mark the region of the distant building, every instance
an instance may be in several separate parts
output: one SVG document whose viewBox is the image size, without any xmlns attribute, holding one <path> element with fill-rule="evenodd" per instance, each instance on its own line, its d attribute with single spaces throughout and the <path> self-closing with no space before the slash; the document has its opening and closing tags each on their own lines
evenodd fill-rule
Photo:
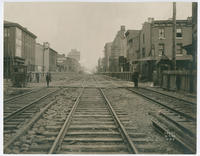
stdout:
<svg viewBox="0 0 200 156">
<path fill-rule="evenodd" d="M 57 54 L 58 54 L 54 49 L 50 48 L 50 46 L 48 42 L 44 42 L 43 45 L 42 45 L 38 43 L 36 45 L 36 49 L 35 56 L 36 60 L 35 65 L 36 68 L 35 69 L 36 72 L 45 72 L 45 73 L 49 71 L 56 71 L 57 67 Z"/>
<path fill-rule="evenodd" d="M 80 61 L 80 51 L 78 51 L 75 49 L 70 49 L 72 50 L 68 53 L 67 57 L 75 59 L 78 61 Z"/>
<path fill-rule="evenodd" d="M 36 40 L 37 36 L 33 34 L 33 33 L 29 31 L 24 27 L 17 23 L 10 22 L 6 21 L 4 21 L 4 77 L 10 77 L 12 72 L 12 66 L 14 65 L 26 63 L 24 64 L 27 65 L 27 70 L 30 71 L 34 71 L 35 69 L 35 50 Z"/>
<path fill-rule="evenodd" d="M 111 50 L 112 42 L 109 42 L 105 44 L 104 49 L 105 63 L 105 71 L 108 72 L 109 71 L 110 63 L 109 59 L 110 59 L 111 54 Z"/>
<path fill-rule="evenodd" d="M 57 57 L 58 51 L 57 53 L 54 49 L 50 48 L 49 49 L 49 71 L 56 71 L 57 67 Z"/>
<path fill-rule="evenodd" d="M 68 69 L 65 68 L 67 68 L 65 64 L 66 59 L 65 54 L 57 54 L 57 68 L 59 72 L 64 72 Z"/>
<path fill-rule="evenodd" d="M 65 65 L 66 67 L 66 72 L 75 72 L 76 73 L 80 71 L 81 69 L 80 63 L 75 59 L 73 58 L 66 57 Z"/>
<path fill-rule="evenodd" d="M 140 43 L 140 30 L 127 30 L 127 32 L 125 33 L 127 40 L 127 62 L 129 63 L 130 67 L 130 71 L 133 71 L 135 67 L 136 69 L 137 67 L 138 59 L 139 59 Z"/>
<path fill-rule="evenodd" d="M 116 36 L 113 42 L 112 41 L 111 52 L 111 64 L 110 62 L 111 66 L 111 71 L 115 72 L 124 71 L 123 66 L 124 65 L 120 65 L 120 56 L 122 59 L 122 61 L 125 57 L 126 59 L 126 51 L 127 41 L 125 35 L 125 26 L 121 26 L 121 29 L 118 31 Z"/>
<path fill-rule="evenodd" d="M 45 68 L 44 59 L 44 46 L 39 43 L 36 43 L 35 59 L 35 71 L 38 72 L 43 72 Z"/>
</svg>

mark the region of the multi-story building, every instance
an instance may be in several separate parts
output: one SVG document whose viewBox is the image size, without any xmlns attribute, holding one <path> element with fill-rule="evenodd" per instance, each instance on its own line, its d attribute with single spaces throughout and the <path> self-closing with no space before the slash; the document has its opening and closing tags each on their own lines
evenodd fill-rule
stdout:
<svg viewBox="0 0 200 156">
<path fill-rule="evenodd" d="M 170 60 L 172 60 L 172 48 L 173 42 L 172 38 L 173 32 L 173 25 L 172 20 L 154 20 L 153 18 L 149 18 L 148 21 L 143 24 L 143 27 L 140 34 L 140 72 L 142 75 L 142 77 L 151 80 L 153 71 L 156 66 L 156 60 L 157 62 L 162 58 L 160 57 L 164 56 Z M 192 23 L 191 18 L 186 19 L 188 20 L 176 20 L 176 61 L 177 69 L 185 68 L 186 70 L 188 67 L 188 65 L 192 58 L 192 56 L 187 54 L 187 52 L 183 47 L 186 45 L 191 44 L 192 40 Z"/>
<path fill-rule="evenodd" d="M 57 57 L 58 51 L 57 53 L 54 49 L 50 48 L 49 49 L 49 71 L 56 71 L 57 67 Z"/>
<path fill-rule="evenodd" d="M 45 72 L 45 73 L 49 71 L 56 71 L 57 67 L 57 55 L 58 53 L 54 50 L 51 48 L 50 47 L 48 42 L 44 42 L 43 45 L 42 45 L 38 43 L 37 42 L 36 46 L 35 59 L 36 57 L 35 66 L 36 67 L 35 70 L 37 72 Z"/>
<path fill-rule="evenodd" d="M 57 54 L 57 68 L 59 72 L 63 72 L 67 70 L 66 68 L 67 68 L 65 64 L 66 59 L 65 54 Z"/>
<path fill-rule="evenodd" d="M 140 42 L 140 30 L 127 30 L 127 32 L 125 33 L 127 40 L 127 62 L 128 62 L 130 67 L 129 71 L 134 71 L 135 68 L 137 68 L 138 58 L 139 60 Z"/>
<path fill-rule="evenodd" d="M 111 55 L 111 50 L 112 42 L 109 42 L 105 44 L 104 49 L 105 63 L 105 71 L 108 72 L 109 70 L 110 64 L 109 60 Z"/>
<path fill-rule="evenodd" d="M 36 40 L 37 36 L 33 34 L 33 33 L 29 31 L 24 27 L 16 23 L 5 21 L 4 22 L 4 76 L 9 78 L 12 72 L 12 66 L 16 64 L 19 64 L 24 62 L 27 67 L 28 71 L 34 71 L 35 69 L 35 50 Z"/>
<path fill-rule="evenodd" d="M 123 65 L 124 67 L 124 61 L 121 62 L 120 60 L 124 60 L 125 59 L 127 54 L 126 55 L 127 41 L 125 35 L 125 26 L 121 26 L 121 28 L 118 32 L 115 38 L 112 43 L 111 50 L 111 55 L 110 59 L 111 63 L 110 62 L 111 68 L 110 66 L 111 71 L 115 72 L 124 71 Z"/>
<path fill-rule="evenodd" d="M 44 46 L 39 43 L 36 43 L 35 59 L 35 71 L 38 72 L 43 72 L 45 67 L 44 62 Z"/>
<path fill-rule="evenodd" d="M 78 51 L 75 49 L 70 49 L 72 50 L 68 53 L 67 57 L 75 59 L 78 61 L 80 61 L 80 51 Z"/>
<path fill-rule="evenodd" d="M 81 69 L 80 63 L 75 59 L 73 58 L 66 57 L 65 64 L 66 73 L 67 72 L 76 72 L 76 73 L 80 71 Z"/>
</svg>

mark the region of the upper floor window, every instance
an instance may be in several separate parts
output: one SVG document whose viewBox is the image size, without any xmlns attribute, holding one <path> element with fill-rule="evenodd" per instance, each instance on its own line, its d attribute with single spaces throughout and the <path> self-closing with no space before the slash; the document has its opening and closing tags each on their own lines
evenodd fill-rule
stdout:
<svg viewBox="0 0 200 156">
<path fill-rule="evenodd" d="M 133 39 L 131 39 L 127 42 L 130 44 L 132 44 L 133 43 Z"/>
<path fill-rule="evenodd" d="M 145 43 L 145 35 L 143 33 L 143 43 Z"/>
<path fill-rule="evenodd" d="M 182 29 L 181 28 L 177 28 L 176 31 L 176 37 L 178 38 L 182 38 Z"/>
<path fill-rule="evenodd" d="M 142 48 L 142 57 L 145 57 L 145 48 Z"/>
<path fill-rule="evenodd" d="M 177 43 L 176 48 L 176 54 L 182 54 L 183 53 L 182 50 L 182 43 Z"/>
<path fill-rule="evenodd" d="M 10 33 L 9 35 L 9 28 L 4 28 L 4 37 L 9 37 Z"/>
<path fill-rule="evenodd" d="M 159 52 L 159 56 L 165 55 L 164 54 L 164 49 L 165 51 L 164 46 L 164 44 L 159 44 L 159 50 L 158 48 Z"/>
<path fill-rule="evenodd" d="M 164 39 L 165 37 L 165 33 L 164 28 L 160 28 L 159 31 L 159 39 Z"/>
</svg>

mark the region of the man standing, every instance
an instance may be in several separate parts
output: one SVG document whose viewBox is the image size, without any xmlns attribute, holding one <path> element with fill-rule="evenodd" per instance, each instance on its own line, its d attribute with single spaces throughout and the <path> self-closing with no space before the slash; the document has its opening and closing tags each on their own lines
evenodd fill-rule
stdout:
<svg viewBox="0 0 200 156">
<path fill-rule="evenodd" d="M 51 80 L 51 74 L 48 72 L 47 71 L 46 77 L 47 87 L 49 87 L 49 83 Z"/>
<path fill-rule="evenodd" d="M 139 73 L 135 68 L 134 71 L 132 75 L 132 80 L 134 83 L 134 87 L 138 87 L 138 81 Z"/>
<path fill-rule="evenodd" d="M 40 77 L 39 73 L 36 73 L 36 78 L 38 84 L 39 82 L 39 77 Z"/>
</svg>

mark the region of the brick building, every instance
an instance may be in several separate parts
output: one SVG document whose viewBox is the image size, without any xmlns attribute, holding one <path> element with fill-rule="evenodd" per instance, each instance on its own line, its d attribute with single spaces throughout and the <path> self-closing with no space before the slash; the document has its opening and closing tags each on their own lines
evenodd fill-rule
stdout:
<svg viewBox="0 0 200 156">
<path fill-rule="evenodd" d="M 27 70 L 30 71 L 34 71 L 35 69 L 35 50 L 36 40 L 37 36 L 33 34 L 33 33 L 29 31 L 24 27 L 16 23 L 5 21 L 4 22 L 4 77 L 5 77 L 9 78 L 12 72 L 12 66 L 14 65 L 26 63 L 24 64 L 27 65 Z"/>
<path fill-rule="evenodd" d="M 124 65 L 120 65 L 120 60 L 119 62 L 120 57 L 123 58 L 122 61 L 125 57 L 126 59 L 126 51 L 127 41 L 125 35 L 125 26 L 121 26 L 121 28 L 118 32 L 115 38 L 112 43 L 111 50 L 111 57 L 110 61 L 111 61 L 110 65 L 111 65 L 110 67 L 111 71 L 115 72 L 124 71 L 123 66 Z"/>
<path fill-rule="evenodd" d="M 133 71 L 136 67 L 137 69 L 138 58 L 139 60 L 140 43 L 139 45 L 140 41 L 140 30 L 127 30 L 127 32 L 125 33 L 127 40 L 127 62 L 129 63 L 130 67 L 129 71 Z"/>
<path fill-rule="evenodd" d="M 170 60 L 172 60 L 172 43 L 173 45 L 172 36 L 172 20 L 154 20 L 153 18 L 149 18 L 148 20 L 149 21 L 144 23 L 140 34 L 140 60 L 139 58 L 140 66 L 140 72 L 143 78 L 148 80 L 152 80 L 152 74 L 156 67 L 156 63 L 160 60 L 162 56 L 164 56 Z M 188 65 L 192 60 L 192 56 L 188 54 L 186 50 L 183 47 L 187 45 L 192 43 L 192 23 L 191 18 L 186 19 L 188 20 L 177 20 L 176 23 L 176 59 L 177 69 L 188 69 Z"/>
</svg>

